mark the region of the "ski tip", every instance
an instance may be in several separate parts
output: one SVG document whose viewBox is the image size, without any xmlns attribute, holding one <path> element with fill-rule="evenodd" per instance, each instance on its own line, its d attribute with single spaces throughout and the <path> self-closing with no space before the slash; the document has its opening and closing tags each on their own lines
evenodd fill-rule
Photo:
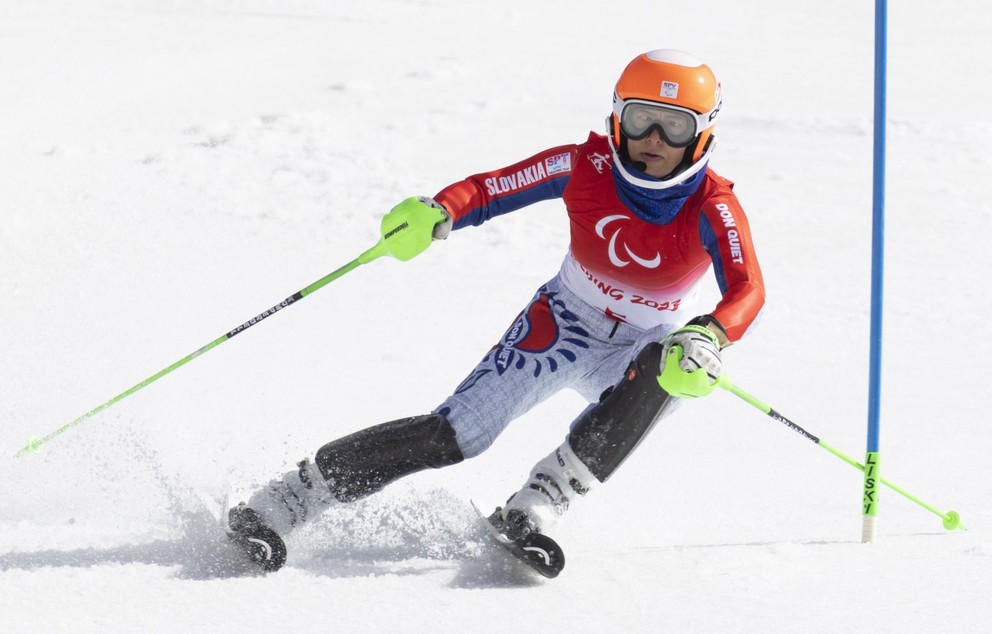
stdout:
<svg viewBox="0 0 992 634">
<path fill-rule="evenodd" d="M 556 578 L 563 569 L 565 564 L 564 554 L 558 543 L 548 536 L 540 533 L 532 533 L 515 541 L 526 557 L 527 563 L 543 576 L 549 578 Z"/>
<path fill-rule="evenodd" d="M 265 573 L 277 572 L 287 561 L 287 551 L 284 541 L 272 530 L 262 527 L 256 529 L 249 533 L 229 532 L 228 537 L 238 548 L 246 561 L 257 567 L 258 571 Z"/>
<path fill-rule="evenodd" d="M 530 533 L 515 540 L 510 540 L 496 529 L 474 501 L 470 500 L 471 505 L 491 539 L 514 558 L 542 576 L 549 579 L 557 577 L 564 567 L 565 559 L 563 551 L 554 539 L 543 533 Z"/>
</svg>

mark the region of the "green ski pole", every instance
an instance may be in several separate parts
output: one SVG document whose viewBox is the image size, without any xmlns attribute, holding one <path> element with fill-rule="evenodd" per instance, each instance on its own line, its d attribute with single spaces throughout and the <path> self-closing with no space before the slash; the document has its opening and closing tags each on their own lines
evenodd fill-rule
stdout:
<svg viewBox="0 0 992 634">
<path fill-rule="evenodd" d="M 348 263 L 297 292 L 160 371 L 59 428 L 42 437 L 32 437 L 25 446 L 16 453 L 15 457 L 40 452 L 42 446 L 125 398 L 163 377 L 267 318 L 288 307 L 360 266 L 388 254 L 404 262 L 421 253 L 430 245 L 434 226 L 447 218 L 440 210 L 429 207 L 415 198 L 408 198 L 391 210 L 383 219 L 381 225 L 381 237 L 377 244 Z"/>
<path fill-rule="evenodd" d="M 727 376 L 723 375 L 718 382 L 719 386 L 732 393 L 759 410 L 803 436 L 864 473 L 866 467 L 801 427 L 752 395 L 732 383 Z M 945 513 L 928 504 L 884 478 L 880 478 L 881 483 L 913 502 L 942 518 L 944 529 L 949 530 L 959 529 L 967 530 L 965 526 L 961 523 L 959 514 L 953 510 Z"/>
</svg>

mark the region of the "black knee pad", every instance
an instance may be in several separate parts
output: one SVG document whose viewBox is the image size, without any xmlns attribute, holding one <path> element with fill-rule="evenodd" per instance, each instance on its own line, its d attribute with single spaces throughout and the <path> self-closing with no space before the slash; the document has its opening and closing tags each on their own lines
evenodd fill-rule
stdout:
<svg viewBox="0 0 992 634">
<path fill-rule="evenodd" d="M 598 404 L 586 410 L 573 425 L 568 440 L 574 452 L 600 482 L 605 482 L 633 451 L 663 414 L 674 398 L 661 388 L 656 379 L 660 369 L 662 345 L 655 342 L 645 346 L 627 369 L 623 378 L 611 389 L 606 391 Z"/>
<path fill-rule="evenodd" d="M 461 462 L 464 458 L 456 441 L 454 430 L 445 416 L 438 414 L 430 414 L 402 419 L 374 426 L 326 444 L 316 454 L 315 463 L 337 499 L 346 502 L 356 500 L 378 491 L 388 484 L 402 477 L 427 468 L 440 468 Z"/>
</svg>

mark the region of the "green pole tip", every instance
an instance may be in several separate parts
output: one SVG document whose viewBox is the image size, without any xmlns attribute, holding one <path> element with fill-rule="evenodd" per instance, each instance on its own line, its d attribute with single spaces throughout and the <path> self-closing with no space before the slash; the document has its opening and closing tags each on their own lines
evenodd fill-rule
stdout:
<svg viewBox="0 0 992 634">
<path fill-rule="evenodd" d="M 33 453 L 36 454 L 41 453 L 41 449 L 44 442 L 42 438 L 33 435 L 28 441 L 26 445 L 19 451 L 15 455 L 15 457 L 20 457 L 29 453 Z"/>
<path fill-rule="evenodd" d="M 947 512 L 943 520 L 943 525 L 946 530 L 953 530 L 957 528 L 965 529 L 960 523 L 960 516 L 957 512 L 952 510 Z"/>
</svg>

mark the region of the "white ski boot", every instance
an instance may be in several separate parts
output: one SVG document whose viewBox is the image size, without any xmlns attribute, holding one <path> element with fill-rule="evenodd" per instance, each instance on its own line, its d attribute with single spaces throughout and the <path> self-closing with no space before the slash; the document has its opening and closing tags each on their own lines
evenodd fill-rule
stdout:
<svg viewBox="0 0 992 634">
<path fill-rule="evenodd" d="M 531 533 L 543 533 L 552 528 L 577 497 L 585 494 L 595 481 L 595 477 L 579 459 L 567 441 L 535 465 L 522 489 L 511 496 L 504 507 L 498 507 L 488 520 L 511 541 Z"/>
<path fill-rule="evenodd" d="M 259 521 L 280 535 L 284 536 L 297 527 L 319 515 L 336 501 L 319 469 L 307 458 L 300 462 L 298 469 L 288 472 L 281 477 L 273 480 L 252 495 L 244 505 L 255 513 Z"/>
</svg>

